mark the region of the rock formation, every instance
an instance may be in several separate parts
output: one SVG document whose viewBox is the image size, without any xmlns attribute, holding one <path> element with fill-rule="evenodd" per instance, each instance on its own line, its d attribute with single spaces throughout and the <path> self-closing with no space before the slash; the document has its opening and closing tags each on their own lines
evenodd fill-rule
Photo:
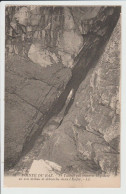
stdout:
<svg viewBox="0 0 126 194">
<path fill-rule="evenodd" d="M 24 168 L 28 171 L 34 160 L 47 160 L 56 163 L 62 167 L 62 171 L 71 172 L 100 173 L 115 174 L 119 173 L 119 166 L 120 118 L 120 104 L 119 100 L 120 70 L 120 7 L 43 7 L 39 6 L 13 7 L 8 6 L 6 10 L 6 55 L 5 112 L 5 170 L 13 168 L 19 171 Z"/>
</svg>

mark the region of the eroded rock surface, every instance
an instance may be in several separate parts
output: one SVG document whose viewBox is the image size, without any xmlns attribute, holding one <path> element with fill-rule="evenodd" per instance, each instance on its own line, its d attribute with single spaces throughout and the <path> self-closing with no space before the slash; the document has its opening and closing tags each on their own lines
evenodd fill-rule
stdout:
<svg viewBox="0 0 126 194">
<path fill-rule="evenodd" d="M 43 158 L 46 159 L 51 159 L 61 165 L 67 168 L 70 166 L 74 168 L 77 166 L 79 159 L 82 166 L 89 160 L 95 163 L 96 165 L 94 169 L 99 167 L 103 172 L 108 173 L 116 173 L 119 169 L 119 146 L 120 124 L 119 96 L 120 58 L 120 21 L 119 21 L 112 35 L 100 60 L 95 68 L 91 70 L 86 78 L 82 83 L 76 93 L 75 99 L 73 104 L 71 108 L 65 118 L 60 127 L 55 130 L 52 128 L 52 124 L 45 129 L 43 133 L 50 137 L 44 144 L 39 155 L 39 159 Z M 51 152 L 47 152 L 48 149 Z M 83 159 L 83 164 L 81 163 Z"/>
<path fill-rule="evenodd" d="M 25 169 L 27 173 L 34 160 L 51 161 L 61 166 L 63 172 L 77 172 L 82 171 L 86 173 L 112 173 L 117 174 L 119 170 L 119 151 L 120 133 L 119 129 L 120 121 L 119 85 L 120 71 L 120 20 L 116 26 L 120 12 L 118 8 L 111 7 L 107 8 L 103 7 L 94 8 L 54 7 L 44 7 L 24 6 L 22 7 L 11 7 L 6 10 L 6 17 L 8 24 L 6 28 L 6 92 L 5 101 L 6 99 L 5 116 L 5 168 L 10 168 L 16 164 L 15 168 L 18 172 Z"/>
<path fill-rule="evenodd" d="M 5 162 L 7 159 L 7 165 L 10 165 L 16 161 L 22 151 L 23 145 L 27 137 L 27 136 L 31 136 L 36 131 L 39 126 L 38 122 L 49 110 L 54 102 L 59 96 L 63 90 L 67 82 L 71 76 L 71 72 L 68 68 L 64 68 L 59 64 L 52 67 L 48 67 L 45 69 L 44 67 L 38 66 L 27 59 L 15 55 L 9 57 L 6 61 L 6 108 L 5 106 L 6 112 L 6 116 L 5 121 L 6 125 L 5 138 Z"/>
<path fill-rule="evenodd" d="M 8 31 L 9 35 L 7 41 L 6 49 L 8 49 L 8 52 L 11 53 L 15 52 L 17 54 L 29 57 L 33 62 L 38 64 L 44 67 L 50 66 L 58 62 L 62 63 L 64 67 L 72 68 L 73 66 L 74 59 L 83 45 L 83 38 L 81 34 L 77 28 L 72 15 L 68 7 L 63 8 L 61 7 L 41 7 L 30 6 L 24 7 L 15 8 L 12 19 L 11 18 L 10 27 Z M 8 12 L 8 18 L 9 16 L 9 9 L 5 12 Z"/>
</svg>

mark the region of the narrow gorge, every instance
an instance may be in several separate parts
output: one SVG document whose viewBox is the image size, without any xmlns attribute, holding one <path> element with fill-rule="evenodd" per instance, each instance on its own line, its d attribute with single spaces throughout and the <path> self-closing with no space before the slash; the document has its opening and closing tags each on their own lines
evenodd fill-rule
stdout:
<svg viewBox="0 0 126 194">
<path fill-rule="evenodd" d="M 117 175 L 120 171 L 120 101 L 119 97 L 120 93 L 120 71 L 121 23 L 120 18 L 121 8 L 118 6 L 104 6 L 80 7 L 64 6 L 60 7 L 56 6 L 49 7 L 39 6 L 6 6 L 6 29 L 5 82 L 5 172 L 12 175 L 31 172 L 35 161 L 41 160 L 47 164 L 47 160 L 60 166 L 60 171 L 68 173 L 77 173 L 82 172 L 93 175 L 112 174 Z"/>
</svg>

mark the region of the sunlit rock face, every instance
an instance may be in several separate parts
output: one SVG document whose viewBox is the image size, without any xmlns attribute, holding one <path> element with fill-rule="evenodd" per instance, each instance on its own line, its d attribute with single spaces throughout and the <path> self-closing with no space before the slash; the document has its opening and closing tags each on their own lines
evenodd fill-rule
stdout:
<svg viewBox="0 0 126 194">
<path fill-rule="evenodd" d="M 55 64 L 59 62 L 58 58 L 57 58 L 56 54 L 51 52 L 46 49 L 42 48 L 40 44 L 36 43 L 38 44 L 32 44 L 29 50 L 28 56 L 34 63 L 38 64 L 43 67 L 45 67 L 53 65 L 53 63 Z"/>
<path fill-rule="evenodd" d="M 8 39 L 8 47 L 9 53 L 15 52 L 16 54 L 25 55 L 29 57 L 33 62 L 42 66 L 45 67 L 53 65 L 53 63 L 57 63 L 60 61 L 64 67 L 73 68 L 74 59 L 83 45 L 83 38 L 76 26 L 72 15 L 68 7 L 63 8 L 61 7 L 51 7 L 47 8 L 39 7 L 30 6 L 26 7 L 22 7 L 15 11 L 15 13 L 10 24 L 13 29 L 13 33 L 11 28 L 9 31 L 10 35 L 15 32 L 16 33 L 20 33 L 19 35 L 21 40 L 14 41 L 11 47 Z"/>
<path fill-rule="evenodd" d="M 74 21 L 73 16 L 72 16 L 69 8 L 64 8 L 64 30 L 62 35 L 61 36 L 59 40 L 58 49 L 58 54 L 60 55 L 62 62 L 64 66 L 72 68 L 73 67 L 74 59 L 77 55 L 80 49 L 82 48 L 83 44 L 83 40 L 82 36 L 78 30 L 77 29 Z"/>
<path fill-rule="evenodd" d="M 29 174 L 52 174 L 53 172 L 53 175 L 59 175 L 57 174 L 61 171 L 61 166 L 60 166 L 53 162 L 46 160 L 47 161 L 41 160 L 34 160 L 29 171 Z M 58 173 L 56 173 L 57 171 Z"/>
</svg>

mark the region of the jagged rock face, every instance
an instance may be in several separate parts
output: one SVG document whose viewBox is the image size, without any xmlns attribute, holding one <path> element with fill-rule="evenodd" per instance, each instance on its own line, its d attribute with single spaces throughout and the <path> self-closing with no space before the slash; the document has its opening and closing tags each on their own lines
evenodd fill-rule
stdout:
<svg viewBox="0 0 126 194">
<path fill-rule="evenodd" d="M 120 58 L 120 21 L 119 21 L 105 49 L 104 53 L 100 59 L 97 65 L 94 69 L 90 71 L 86 78 L 82 83 L 77 91 L 75 98 L 74 103 L 69 111 L 60 127 L 56 130 L 52 130 L 52 124 L 44 129 L 44 133 L 50 137 L 45 143 L 39 155 L 39 159 L 43 158 L 46 159 L 51 159 L 65 168 L 71 166 L 76 169 L 80 164 L 82 169 L 86 160 L 92 161 L 98 166 L 100 166 L 101 170 L 106 173 L 116 173 L 119 169 L 119 149 L 120 121 L 119 98 Z M 48 154 L 47 150 L 51 150 Z M 78 161 L 81 163 L 78 165 Z"/>
<path fill-rule="evenodd" d="M 5 138 L 5 158 L 8 162 L 8 165 L 15 162 L 18 157 L 20 152 L 22 151 L 23 145 L 27 137 L 31 135 L 37 130 L 39 120 L 47 113 L 54 102 L 60 95 L 71 76 L 71 72 L 68 68 L 64 68 L 60 65 L 55 65 L 52 67 L 45 68 L 37 65 L 24 58 L 15 55 L 10 57 L 6 61 L 6 107 L 5 105 L 6 112 L 6 116 L 5 121 L 6 125 Z"/>
<path fill-rule="evenodd" d="M 62 92 L 71 76 L 71 70 L 65 67 L 73 67 L 73 59 L 77 54 L 83 43 L 82 37 L 76 29 L 72 16 L 68 8 L 56 7 L 37 7 L 32 6 L 22 7 L 18 6 L 16 7 L 7 7 L 6 10 L 6 87 L 6 98 L 5 139 L 5 166 L 10 166 L 15 163 L 21 152 L 26 138 L 31 135 L 37 130 L 39 121 L 47 113 L 54 102 Z"/>
<path fill-rule="evenodd" d="M 19 7 L 18 11 L 16 9 L 11 22 L 10 23 L 9 35 L 13 37 L 11 45 L 10 44 L 10 38 L 7 39 L 7 45 L 6 47 L 10 53 L 14 52 L 21 55 L 25 56 L 25 55 L 29 57 L 33 62 L 42 66 L 43 67 L 47 67 L 59 62 L 63 64 L 63 66 L 72 68 L 74 59 L 83 45 L 83 37 L 77 29 L 75 23 L 68 7 L 63 8 L 61 7 L 48 7 L 48 8 L 30 6 L 28 7 Z M 19 37 L 16 41 L 14 37 L 19 35 Z"/>
<path fill-rule="evenodd" d="M 100 8 L 102 7 L 93 8 L 55 7 L 36 7 L 32 6 L 22 7 L 16 7 L 8 7 L 6 10 L 6 18 L 7 22 L 6 33 L 6 80 L 5 87 L 6 91 L 5 100 L 6 100 L 5 109 L 5 168 L 11 168 L 24 154 L 29 151 L 36 141 L 33 151 L 29 152 L 34 156 L 34 160 L 39 159 L 52 161 L 60 165 L 64 170 L 71 169 L 77 171 L 83 169 L 84 172 L 89 171 L 95 172 L 99 171 L 116 173 L 119 153 L 119 125 L 120 121 L 119 114 L 119 76 L 120 60 L 119 56 L 120 46 L 120 22 L 116 27 L 98 64 L 93 59 L 97 53 L 98 44 L 103 38 L 103 45 L 109 37 L 103 35 L 109 33 L 108 16 L 110 16 L 110 21 L 115 8 Z M 95 67 L 89 71 L 91 61 L 95 63 Z M 38 142 L 36 139 L 39 135 L 40 136 Z M 69 105 L 71 98 L 73 103 Z M 79 20 L 79 11 L 81 11 L 80 16 Z M 113 29 L 115 24 L 113 20 Z M 96 58 L 99 58 L 99 53 Z M 37 152 L 37 156 L 34 152 Z"/>
</svg>

